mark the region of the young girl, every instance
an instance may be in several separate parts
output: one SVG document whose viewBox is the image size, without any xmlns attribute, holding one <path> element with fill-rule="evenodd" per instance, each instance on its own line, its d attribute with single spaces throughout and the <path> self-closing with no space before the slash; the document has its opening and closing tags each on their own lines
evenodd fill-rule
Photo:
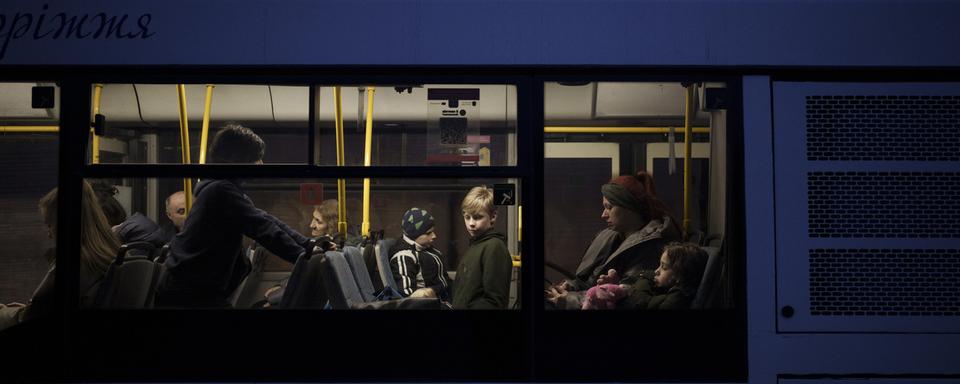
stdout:
<svg viewBox="0 0 960 384">
<path fill-rule="evenodd" d="M 695 296 L 704 272 L 708 256 L 705 251 L 691 243 L 671 243 L 666 246 L 660 258 L 660 263 L 652 277 L 652 286 L 649 273 L 640 273 L 637 279 L 630 284 L 620 284 L 620 278 L 614 269 L 599 279 L 598 285 L 589 289 L 582 309 L 687 309 Z"/>
</svg>

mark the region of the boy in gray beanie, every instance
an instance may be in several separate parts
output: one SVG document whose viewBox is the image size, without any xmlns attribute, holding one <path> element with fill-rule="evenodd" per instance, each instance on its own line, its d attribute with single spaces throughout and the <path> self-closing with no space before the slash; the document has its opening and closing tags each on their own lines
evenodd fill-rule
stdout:
<svg viewBox="0 0 960 384">
<path fill-rule="evenodd" d="M 434 218 L 426 210 L 414 207 L 410 209 L 403 215 L 402 221 L 403 237 L 389 250 L 391 268 L 401 294 L 405 297 L 436 297 L 448 302 L 450 294 L 449 289 L 450 278 L 444 266 L 441 253 L 432 246 L 437 237 L 434 228 Z"/>
</svg>

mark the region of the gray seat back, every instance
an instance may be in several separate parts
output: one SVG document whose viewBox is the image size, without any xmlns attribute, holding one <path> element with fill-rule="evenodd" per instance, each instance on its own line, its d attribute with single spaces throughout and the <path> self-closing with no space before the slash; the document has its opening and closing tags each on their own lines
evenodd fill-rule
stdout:
<svg viewBox="0 0 960 384">
<path fill-rule="evenodd" d="M 343 252 L 346 259 L 353 273 L 354 278 L 362 296 L 365 302 L 374 301 L 376 293 L 360 249 L 354 246 L 345 246 Z"/>
<path fill-rule="evenodd" d="M 723 264 L 723 259 L 720 247 L 705 246 L 701 247 L 708 255 L 708 259 L 705 268 L 703 276 L 695 297 L 691 304 L 691 309 L 708 309 L 716 307 L 719 294 L 721 281 L 720 277 Z"/>
<path fill-rule="evenodd" d="M 124 309 L 153 308 L 156 291 L 164 270 L 164 266 L 151 260 L 154 249 L 153 245 L 145 246 L 140 242 L 122 245 L 114 262 L 109 266 L 105 275 L 100 284 L 93 306 L 97 308 L 117 308 Z"/>
<path fill-rule="evenodd" d="M 322 261 L 322 255 L 312 255 L 307 253 L 301 256 L 295 263 L 280 303 L 280 307 L 289 308 L 323 308 L 326 304 L 328 300 L 328 292 L 325 285 L 322 270 L 323 266 Z"/>
<path fill-rule="evenodd" d="M 327 251 L 321 259 L 321 270 L 324 284 L 329 294 L 330 305 L 334 309 L 349 309 L 355 304 L 360 304 L 366 302 L 357 284 L 352 270 L 349 263 L 342 252 L 336 251 Z"/>
<path fill-rule="evenodd" d="M 395 292 L 400 292 L 398 284 L 394 279 L 390 263 L 390 257 L 389 252 L 396 242 L 396 239 L 385 239 L 378 241 L 376 252 L 377 256 L 377 264 L 381 280 L 382 280 L 384 287 L 391 287 Z"/>
</svg>

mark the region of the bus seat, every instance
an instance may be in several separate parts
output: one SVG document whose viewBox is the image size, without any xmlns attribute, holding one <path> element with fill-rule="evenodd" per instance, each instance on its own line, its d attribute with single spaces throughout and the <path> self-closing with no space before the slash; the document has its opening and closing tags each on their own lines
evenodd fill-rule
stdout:
<svg viewBox="0 0 960 384">
<path fill-rule="evenodd" d="M 352 305 L 351 309 L 429 309 L 437 310 L 440 309 L 451 309 L 446 306 L 437 298 L 401 298 L 403 299 L 370 302 L 366 303 L 360 303 Z"/>
<path fill-rule="evenodd" d="M 164 263 L 170 251 L 170 243 L 166 243 L 168 244 L 163 245 L 157 253 L 157 255 L 155 259 L 154 259 L 157 263 L 162 264 Z"/>
<path fill-rule="evenodd" d="M 342 252 L 330 251 L 323 256 L 323 266 L 324 281 L 330 294 L 330 303 L 332 308 L 337 309 L 444 309 L 444 304 L 437 298 L 406 298 L 394 300 L 366 300 L 355 278 L 357 271 L 351 269 L 351 264 Z"/>
<path fill-rule="evenodd" d="M 329 295 L 330 304 L 333 309 L 349 309 L 352 304 L 358 304 L 366 302 L 362 293 L 356 282 L 354 275 L 349 263 L 343 253 L 338 251 L 327 251 L 320 259 L 321 271 L 323 283 L 326 288 Z"/>
<path fill-rule="evenodd" d="M 392 270 L 390 266 L 390 259 L 389 250 L 393 247 L 397 240 L 384 238 L 378 242 L 376 251 L 377 261 L 377 267 L 384 287 L 391 287 L 395 292 L 400 292 L 399 287 L 393 277 Z"/>
<path fill-rule="evenodd" d="M 282 297 L 279 306 L 285 308 L 323 308 L 326 304 L 328 297 L 321 270 L 322 266 L 321 263 L 323 258 L 319 254 L 313 255 L 309 253 L 304 253 L 295 263 Z"/>
<path fill-rule="evenodd" d="M 708 253 L 708 258 L 700 285 L 694 298 L 691 304 L 691 309 L 708 309 L 716 307 L 717 299 L 719 296 L 721 280 L 720 276 L 723 264 L 723 261 L 720 247 L 706 246 L 699 247 Z"/>
<path fill-rule="evenodd" d="M 703 230 L 697 229 L 690 229 L 688 235 L 687 239 L 686 241 L 690 243 L 695 244 L 699 246 L 705 245 L 703 242 L 706 236 Z"/>
<path fill-rule="evenodd" d="M 366 264 L 363 259 L 360 249 L 355 246 L 345 246 L 343 252 L 346 259 L 352 271 L 356 283 L 365 302 L 374 301 L 376 292 L 369 274 Z"/>
<path fill-rule="evenodd" d="M 372 283 L 375 292 L 382 292 L 384 288 L 384 285 L 380 275 L 377 260 L 377 244 L 367 244 L 362 249 L 363 260 L 369 273 L 369 277 Z"/>
<path fill-rule="evenodd" d="M 109 266 L 101 284 L 94 303 L 95 308 L 149 308 L 153 307 L 156 289 L 164 270 L 164 266 L 151 260 L 155 248 L 150 242 L 133 242 L 121 246 L 113 263 Z"/>
</svg>

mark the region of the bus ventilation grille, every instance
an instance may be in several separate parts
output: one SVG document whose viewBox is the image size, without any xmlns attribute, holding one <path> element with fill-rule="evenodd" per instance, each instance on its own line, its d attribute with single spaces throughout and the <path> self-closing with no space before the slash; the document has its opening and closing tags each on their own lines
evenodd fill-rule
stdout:
<svg viewBox="0 0 960 384">
<path fill-rule="evenodd" d="M 810 249 L 809 254 L 810 311 L 815 316 L 960 316 L 960 249 Z"/>
<path fill-rule="evenodd" d="M 837 96 L 806 96 L 806 121 L 807 159 L 812 161 L 960 161 L 960 96 L 941 96 L 891 95 L 887 96 L 841 95 Z"/>
<path fill-rule="evenodd" d="M 808 202 L 808 235 L 814 238 L 960 238 L 960 180 L 960 173 L 952 172 L 809 172 L 807 176 Z"/>
</svg>

